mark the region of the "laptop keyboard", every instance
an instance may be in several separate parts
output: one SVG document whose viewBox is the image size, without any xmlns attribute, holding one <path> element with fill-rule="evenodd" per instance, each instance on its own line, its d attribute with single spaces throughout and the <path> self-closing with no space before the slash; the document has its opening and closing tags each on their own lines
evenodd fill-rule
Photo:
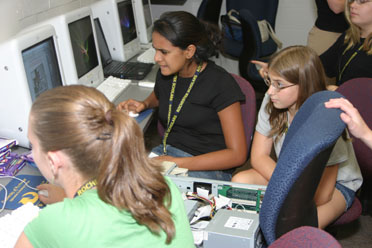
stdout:
<svg viewBox="0 0 372 248">
<path fill-rule="evenodd" d="M 141 80 L 151 71 L 153 64 L 150 64 L 138 62 L 112 62 L 104 68 L 104 71 L 105 77 L 112 76 L 120 78 L 127 79 Z"/>
</svg>

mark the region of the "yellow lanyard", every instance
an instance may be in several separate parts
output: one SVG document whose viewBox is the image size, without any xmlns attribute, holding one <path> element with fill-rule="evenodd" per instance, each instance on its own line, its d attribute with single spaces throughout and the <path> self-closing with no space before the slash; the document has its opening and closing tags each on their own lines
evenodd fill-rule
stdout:
<svg viewBox="0 0 372 248">
<path fill-rule="evenodd" d="M 167 128 L 164 135 L 163 140 L 163 153 L 166 154 L 166 142 L 170 132 L 185 102 L 195 83 L 195 82 L 201 71 L 203 63 L 200 63 L 197 68 L 190 84 L 185 94 L 181 100 L 177 108 L 174 113 L 172 119 L 171 116 L 172 106 L 174 98 L 175 90 L 178 76 L 174 74 L 169 100 L 169 104 L 167 122 Z"/>
<path fill-rule="evenodd" d="M 86 191 L 91 189 L 97 185 L 97 180 L 95 179 L 91 180 L 90 180 L 80 187 L 77 191 L 74 197 L 80 196 L 81 195 Z"/>
<path fill-rule="evenodd" d="M 359 50 L 355 51 L 346 63 L 342 69 L 339 74 L 338 81 L 340 81 L 343 73 L 344 71 L 347 67 L 351 61 L 358 53 L 362 48 L 363 47 L 363 43 L 358 49 Z M 346 53 L 347 49 L 345 49 L 342 55 L 342 56 Z"/>
</svg>

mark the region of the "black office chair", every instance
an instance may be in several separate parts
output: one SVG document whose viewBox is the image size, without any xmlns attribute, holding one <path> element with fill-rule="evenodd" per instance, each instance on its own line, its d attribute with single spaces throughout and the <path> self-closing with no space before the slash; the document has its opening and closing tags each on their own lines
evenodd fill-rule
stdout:
<svg viewBox="0 0 372 248">
<path fill-rule="evenodd" d="M 205 21 L 218 25 L 220 14 L 221 7 L 222 3 L 222 0 L 203 0 L 201 3 L 197 12 L 197 18 L 198 18 Z"/>
<path fill-rule="evenodd" d="M 231 56 L 239 59 L 239 69 L 240 75 L 249 81 L 252 85 L 256 92 L 266 92 L 267 88 L 262 78 L 261 78 L 255 65 L 250 63 L 251 60 L 267 60 L 268 57 L 277 51 L 278 46 L 271 37 L 267 41 L 262 42 L 259 28 L 257 22 L 259 20 L 266 20 L 274 29 L 278 5 L 278 0 L 262 0 L 258 1 L 254 0 L 226 0 L 226 10 L 228 11 L 232 9 L 239 11 L 242 30 L 243 41 L 241 42 L 229 39 L 224 39 L 224 52 Z"/>
</svg>

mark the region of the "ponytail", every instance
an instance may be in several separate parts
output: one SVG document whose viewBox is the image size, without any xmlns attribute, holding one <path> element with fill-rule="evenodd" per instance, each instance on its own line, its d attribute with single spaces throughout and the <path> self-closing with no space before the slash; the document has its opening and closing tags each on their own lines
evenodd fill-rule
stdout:
<svg viewBox="0 0 372 248">
<path fill-rule="evenodd" d="M 148 159 L 143 141 L 143 135 L 141 130 L 136 121 L 119 111 L 115 109 L 111 113 L 111 119 L 113 127 L 112 142 L 112 148 L 104 157 L 101 163 L 97 179 L 98 189 L 98 194 L 102 200 L 120 209 L 125 209 L 129 211 L 139 224 L 146 225 L 153 232 L 158 234 L 162 230 L 166 233 L 167 237 L 166 242 L 170 243 L 175 233 L 175 229 L 171 214 L 168 208 L 171 204 L 170 190 L 164 178 L 160 172 L 160 165 Z"/>
</svg>

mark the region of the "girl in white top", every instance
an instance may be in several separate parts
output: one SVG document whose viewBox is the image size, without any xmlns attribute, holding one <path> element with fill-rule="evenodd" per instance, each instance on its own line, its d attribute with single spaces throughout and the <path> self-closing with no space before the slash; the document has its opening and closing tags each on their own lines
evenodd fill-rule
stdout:
<svg viewBox="0 0 372 248">
<path fill-rule="evenodd" d="M 270 156 L 273 146 L 277 156 L 279 155 L 287 130 L 298 110 L 308 97 L 319 91 L 326 90 L 325 75 L 320 59 L 312 49 L 302 46 L 293 46 L 285 49 L 274 55 L 268 64 L 260 63 L 263 68 L 261 72 L 269 88 L 259 111 L 258 120 L 252 146 L 251 159 L 252 169 L 240 172 L 233 177 L 232 181 L 236 182 L 254 184 L 267 185 L 276 166 L 276 161 Z M 361 185 L 362 179 L 359 167 L 350 141 L 340 137 L 329 159 L 314 197 L 318 212 L 318 222 L 320 228 L 324 228 L 340 216 L 344 211 L 350 207 L 354 199 L 355 192 Z"/>
</svg>

